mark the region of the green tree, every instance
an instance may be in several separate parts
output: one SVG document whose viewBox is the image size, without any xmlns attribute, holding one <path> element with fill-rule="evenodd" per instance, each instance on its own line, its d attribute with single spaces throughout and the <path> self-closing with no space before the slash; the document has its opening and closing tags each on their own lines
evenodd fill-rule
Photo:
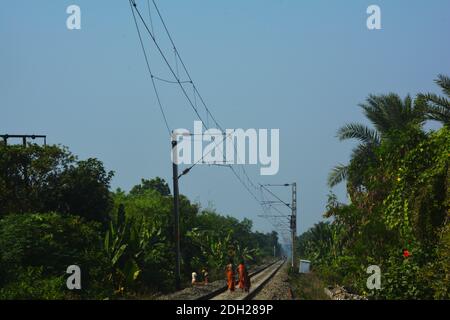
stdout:
<svg viewBox="0 0 450 320">
<path fill-rule="evenodd" d="M 169 196 L 170 194 L 170 189 L 166 181 L 160 177 L 156 177 L 156 178 L 149 180 L 145 179 L 141 179 L 141 183 L 133 187 L 130 192 L 130 195 L 136 195 L 143 194 L 145 191 L 150 190 L 154 190 L 158 192 L 163 196 Z"/>
<path fill-rule="evenodd" d="M 113 204 L 109 189 L 111 180 L 113 176 L 113 171 L 106 172 L 102 163 L 96 159 L 91 158 L 85 161 L 79 161 L 62 172 L 58 178 L 53 190 L 55 197 L 53 210 L 64 213 L 76 214 L 90 220 L 105 222 L 109 221 L 109 213 L 112 208 Z"/>
<path fill-rule="evenodd" d="M 350 204 L 339 203 L 334 195 L 330 195 L 325 217 L 334 219 L 330 229 L 316 226 L 300 237 L 298 251 L 315 261 L 315 267 L 327 281 L 347 286 L 365 295 L 380 299 L 415 299 L 448 298 L 448 267 L 449 178 L 449 160 L 450 132 L 448 128 L 448 99 L 431 94 L 418 96 L 414 102 L 409 97 L 403 101 L 393 94 L 386 96 L 371 96 L 366 104 L 362 105 L 366 117 L 372 122 L 374 130 L 358 124 L 348 125 L 338 131 L 340 139 L 357 138 L 361 143 L 352 155 L 349 165 L 340 167 L 330 178 L 331 185 L 346 179 Z M 379 265 L 383 273 L 382 290 L 369 292 L 365 286 L 366 267 L 373 264 Z M 436 131 L 425 132 L 421 126 L 427 118 L 443 122 L 444 126 Z M 447 77 L 440 76 L 438 81 L 448 98 L 449 81 Z M 408 255 L 404 256 L 403 249 L 409 251 Z"/>
<path fill-rule="evenodd" d="M 361 178 L 362 174 L 376 159 L 374 155 L 374 148 L 380 145 L 382 139 L 387 139 L 398 132 L 414 126 L 421 126 L 425 119 L 425 113 L 423 105 L 415 105 L 409 95 L 403 100 L 396 94 L 392 93 L 387 95 L 370 95 L 366 100 L 366 102 L 359 105 L 363 110 L 364 114 L 374 127 L 374 129 L 368 127 L 362 124 L 356 123 L 348 124 L 338 130 L 337 136 L 340 140 L 357 139 L 360 143 L 353 151 L 351 156 L 350 165 L 337 165 L 331 172 L 328 179 L 329 186 L 332 187 L 349 178 L 351 186 L 357 187 L 362 183 Z"/>
<path fill-rule="evenodd" d="M 57 146 L 41 146 L 30 144 L 25 147 L 13 145 L 0 145 L 0 217 L 11 213 L 44 212 L 53 211 L 78 215 L 90 220 L 107 221 L 109 213 L 112 207 L 112 201 L 109 189 L 113 172 L 106 172 L 102 163 L 96 159 L 89 159 L 85 161 L 79 161 L 66 148 Z"/>
<path fill-rule="evenodd" d="M 441 97 L 433 93 L 419 94 L 418 99 L 418 104 L 422 105 L 426 110 L 428 119 L 435 120 L 441 122 L 445 125 L 449 125 L 450 121 L 450 78 L 444 75 L 439 75 L 435 81 L 441 88 L 445 96 L 446 97 Z"/>
<path fill-rule="evenodd" d="M 56 146 L 46 146 L 42 147 L 35 144 L 30 144 L 26 147 L 14 145 L 8 145 L 0 144 L 0 218 L 5 215 L 11 213 L 42 212 L 49 211 L 48 209 L 54 205 L 54 199 L 52 189 L 61 173 L 77 160 L 67 149 Z"/>
</svg>

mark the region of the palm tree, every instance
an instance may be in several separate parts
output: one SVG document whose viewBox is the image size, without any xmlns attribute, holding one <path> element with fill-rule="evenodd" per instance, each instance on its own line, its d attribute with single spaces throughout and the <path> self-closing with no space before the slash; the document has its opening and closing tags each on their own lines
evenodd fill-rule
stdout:
<svg viewBox="0 0 450 320">
<path fill-rule="evenodd" d="M 348 124 L 338 130 L 337 137 L 341 140 L 356 139 L 361 142 L 352 152 L 350 164 L 354 164 L 357 171 L 352 182 L 353 185 L 358 185 L 360 175 L 369 161 L 375 161 L 374 148 L 380 145 L 381 139 L 388 138 L 390 134 L 395 134 L 395 132 L 404 130 L 412 125 L 421 125 L 425 119 L 424 106 L 419 104 L 414 104 L 409 94 L 403 101 L 397 94 L 391 93 L 387 95 L 370 95 L 366 100 L 366 102 L 359 105 L 362 108 L 365 115 L 373 125 L 374 129 L 368 127 L 359 123 L 354 123 Z M 333 168 L 329 175 L 328 182 L 329 186 L 332 187 L 349 178 L 350 169 L 350 165 L 340 164 Z"/>
<path fill-rule="evenodd" d="M 418 95 L 417 103 L 422 105 L 426 108 L 427 114 L 427 118 L 431 120 L 435 120 L 441 122 L 445 125 L 448 125 L 450 122 L 450 101 L 447 99 L 450 98 L 450 77 L 443 75 L 439 75 L 435 81 L 441 88 L 446 97 L 441 97 L 433 93 L 423 94 Z"/>
<path fill-rule="evenodd" d="M 379 145 L 380 141 L 379 135 L 377 131 L 369 128 L 362 124 L 354 123 L 350 123 L 339 129 L 337 136 L 340 140 L 355 139 L 359 140 L 361 142 L 352 152 L 351 159 L 362 159 L 360 160 L 369 159 L 373 159 L 373 147 Z M 350 165 L 339 164 L 333 168 L 329 175 L 328 182 L 329 186 L 333 187 L 348 178 Z"/>
</svg>

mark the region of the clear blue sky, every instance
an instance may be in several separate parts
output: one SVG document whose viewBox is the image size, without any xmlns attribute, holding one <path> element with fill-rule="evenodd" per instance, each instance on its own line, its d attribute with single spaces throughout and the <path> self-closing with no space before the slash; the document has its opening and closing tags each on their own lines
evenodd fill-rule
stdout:
<svg viewBox="0 0 450 320">
<path fill-rule="evenodd" d="M 280 128 L 280 171 L 276 177 L 260 177 L 256 166 L 246 168 L 253 180 L 264 183 L 297 182 L 299 186 L 299 233 L 322 219 L 328 191 L 326 181 L 329 170 L 339 162 L 347 162 L 353 142 L 340 143 L 335 137 L 336 130 L 347 122 L 364 120 L 357 105 L 370 93 L 396 92 L 402 95 L 437 90 L 432 80 L 440 73 L 450 74 L 449 12 L 450 2 L 446 0 L 419 1 L 405 0 L 388 1 L 262 0 L 189 0 L 159 0 L 159 5 L 184 60 L 205 99 L 225 128 Z M 16 0 L 2 3 L 0 13 L 0 132 L 48 134 L 48 143 L 65 144 L 81 158 L 97 157 L 116 173 L 112 186 L 127 190 L 143 177 L 160 176 L 171 182 L 169 142 L 148 76 L 127 0 L 70 0 Z M 257 216 L 262 210 L 226 168 L 197 167 L 181 180 L 180 191 L 205 206 L 211 201 L 220 213 L 253 219 L 256 230 L 271 231 L 270 223 Z M 195 115 L 173 87 L 160 84 L 162 97 L 172 128 L 191 128 Z M 382 31 L 369 31 L 366 27 L 366 7 L 377 3 L 382 9 Z M 69 31 L 66 27 L 66 7 L 71 4 L 80 5 L 82 12 L 82 30 Z M 159 57 L 152 55 L 152 64 L 161 75 L 168 76 Z M 335 190 L 341 200 L 346 201 L 345 189 L 342 185 Z M 160 26 L 155 24 L 157 38 L 163 37 Z M 289 200 L 289 190 L 279 193 Z M 138 0 L 145 10 L 146 1 Z"/>
</svg>

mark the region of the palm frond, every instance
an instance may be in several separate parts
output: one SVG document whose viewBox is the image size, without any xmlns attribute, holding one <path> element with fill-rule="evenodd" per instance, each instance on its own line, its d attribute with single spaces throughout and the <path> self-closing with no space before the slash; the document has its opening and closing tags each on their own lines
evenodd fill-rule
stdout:
<svg viewBox="0 0 450 320">
<path fill-rule="evenodd" d="M 444 107 L 448 109 L 450 109 L 450 101 L 444 97 L 441 97 L 435 94 L 429 93 L 427 94 L 420 94 L 419 97 L 420 98 L 424 100 L 426 101 L 424 102 L 432 103 L 432 104 Z"/>
<path fill-rule="evenodd" d="M 385 105 L 384 96 L 369 95 L 365 103 L 358 104 L 364 111 L 365 116 L 371 121 L 377 130 L 377 131 L 381 133 L 389 131 L 391 124 L 387 116 L 385 108 L 383 106 Z"/>
<path fill-rule="evenodd" d="M 380 142 L 380 138 L 378 132 L 362 124 L 356 123 L 351 123 L 346 125 L 338 130 L 337 137 L 341 140 L 353 139 L 357 139 L 362 142 L 366 144 L 377 144 Z"/>
<path fill-rule="evenodd" d="M 426 94 L 419 94 L 417 100 L 417 104 L 425 107 L 426 114 L 428 119 L 435 120 L 443 123 L 447 125 L 450 123 L 450 101 L 445 97 L 438 96 L 437 94 L 431 93 Z M 445 94 L 450 98 L 450 78 L 443 75 L 439 75 L 437 80 L 435 81 L 442 89 Z"/>
<path fill-rule="evenodd" d="M 413 102 L 412 98 L 408 95 L 402 100 L 399 95 L 392 93 L 385 95 L 370 95 L 366 100 L 366 102 L 359 105 L 364 111 L 366 117 L 370 120 L 381 135 L 394 130 L 401 130 L 411 124 L 422 124 L 425 119 L 425 113 L 423 108 L 417 107 Z"/>
<path fill-rule="evenodd" d="M 340 165 L 335 166 L 330 173 L 328 179 L 328 183 L 329 187 L 333 187 L 340 183 L 346 179 L 348 175 L 348 166 L 342 164 L 338 164 Z"/>
<path fill-rule="evenodd" d="M 448 125 L 450 122 L 450 108 L 445 106 L 432 104 L 430 106 L 430 103 L 427 107 L 428 118 L 432 120 L 438 121 Z"/>
<path fill-rule="evenodd" d="M 441 87 L 443 91 L 447 96 L 448 97 L 450 97 L 450 77 L 449 77 L 442 74 L 438 75 L 438 79 L 435 80 L 435 82 Z"/>
</svg>

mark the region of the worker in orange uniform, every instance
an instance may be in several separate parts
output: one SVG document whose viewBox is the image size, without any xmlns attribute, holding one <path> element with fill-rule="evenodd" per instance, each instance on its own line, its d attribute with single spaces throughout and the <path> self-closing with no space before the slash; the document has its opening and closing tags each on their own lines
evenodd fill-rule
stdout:
<svg viewBox="0 0 450 320">
<path fill-rule="evenodd" d="M 235 278 L 234 269 L 232 261 L 230 261 L 226 268 L 226 274 L 228 290 L 232 293 L 235 289 Z"/>
<path fill-rule="evenodd" d="M 238 267 L 239 283 L 239 288 L 243 291 L 248 292 L 250 288 L 250 281 L 247 269 L 245 266 L 244 261 L 241 261 L 241 262 Z"/>
</svg>

